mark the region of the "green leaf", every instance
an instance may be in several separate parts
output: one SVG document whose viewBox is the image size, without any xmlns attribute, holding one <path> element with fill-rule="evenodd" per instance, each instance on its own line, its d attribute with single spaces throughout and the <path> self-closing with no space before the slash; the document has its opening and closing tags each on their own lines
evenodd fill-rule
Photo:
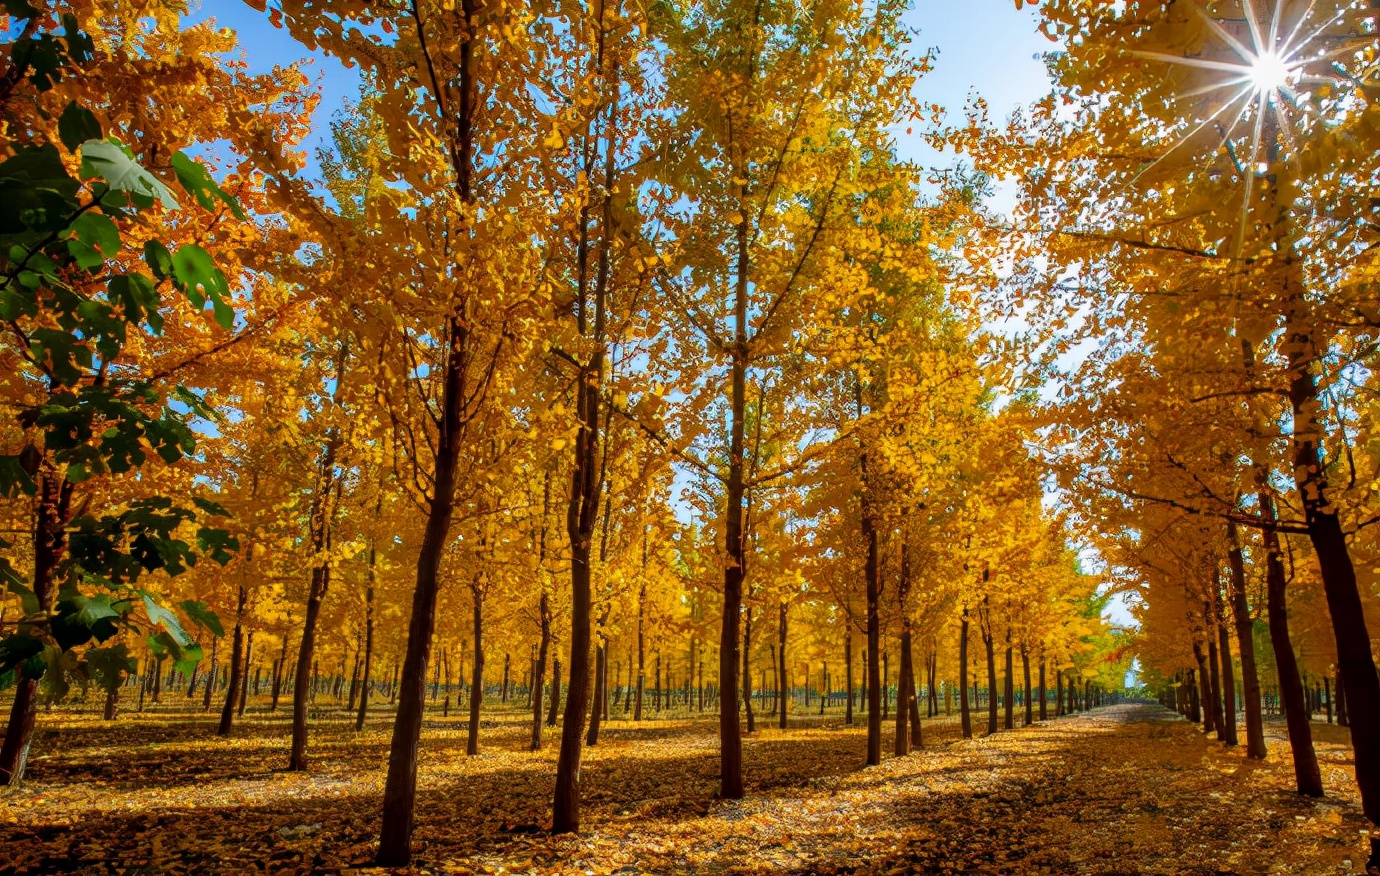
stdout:
<svg viewBox="0 0 1380 876">
<path fill-rule="evenodd" d="M 193 640 L 183 629 L 180 622 L 174 613 L 156 603 L 148 594 L 141 591 L 145 611 L 151 623 L 157 626 L 161 626 L 173 637 L 175 642 L 180 646 L 191 644 Z"/>
<path fill-rule="evenodd" d="M 23 633 L 15 633 L 0 640 L 0 668 L 9 669 L 22 665 L 37 655 L 41 655 L 45 645 L 41 640 Z"/>
<path fill-rule="evenodd" d="M 3 0 L 3 9 L 13 18 L 27 20 L 37 14 L 37 10 L 26 0 Z"/>
<path fill-rule="evenodd" d="M 111 278 L 106 291 L 111 300 L 119 304 L 127 321 L 136 324 L 146 322 L 151 330 L 156 334 L 162 334 L 163 318 L 158 310 L 160 302 L 153 281 L 143 274 L 132 273 Z"/>
<path fill-rule="evenodd" d="M 234 552 L 238 551 L 239 545 L 238 540 L 230 534 L 228 530 L 210 527 L 199 527 L 197 534 L 198 549 L 205 555 L 222 566 L 226 565 L 233 557 Z"/>
<path fill-rule="evenodd" d="M 82 161 L 82 174 L 84 178 L 101 177 L 114 189 L 159 200 L 169 209 L 175 209 L 179 206 L 172 193 L 165 185 L 136 162 L 117 141 L 111 140 L 90 140 L 80 146 Z"/>
<path fill-rule="evenodd" d="M 26 616 L 37 615 L 41 610 L 40 603 L 35 593 L 30 589 L 17 581 L 11 580 L 7 586 L 7 590 L 20 598 L 22 610 Z"/>
<path fill-rule="evenodd" d="M 201 660 L 204 655 L 203 649 L 197 644 L 193 643 L 182 648 L 181 654 L 176 660 L 174 665 L 177 670 L 185 674 L 189 674 Z"/>
<path fill-rule="evenodd" d="M 25 495 L 32 496 L 36 494 L 36 483 L 24 468 L 18 455 L 0 455 L 0 496 L 11 498 L 21 493 Z"/>
<path fill-rule="evenodd" d="M 224 636 L 224 628 L 218 616 L 203 602 L 188 600 L 179 604 L 185 615 L 195 623 L 207 629 L 218 638 Z"/>
<path fill-rule="evenodd" d="M 173 260 L 170 251 L 159 241 L 151 239 L 144 244 L 144 259 L 157 280 L 167 279 L 173 277 Z"/>
<path fill-rule="evenodd" d="M 76 152 L 81 144 L 89 140 L 101 140 L 103 135 L 100 124 L 92 112 L 78 105 L 75 101 L 68 104 L 59 119 L 58 127 L 60 139 L 69 151 Z"/>
<path fill-rule="evenodd" d="M 243 221 L 247 218 L 236 199 L 223 191 L 200 162 L 180 151 L 173 156 L 171 164 L 183 189 L 193 196 L 199 205 L 207 209 L 213 209 L 217 201 L 226 205 L 237 219 Z"/>
<path fill-rule="evenodd" d="M 222 505 L 216 502 L 199 497 L 193 496 L 192 501 L 195 506 L 205 513 L 217 516 L 226 517 L 232 517 L 231 513 Z"/>
<path fill-rule="evenodd" d="M 118 254 L 121 246 L 121 239 L 118 228 L 109 217 L 96 212 L 85 212 L 71 224 L 71 230 L 76 236 L 68 241 L 68 250 L 79 267 L 93 272 Z"/>
<path fill-rule="evenodd" d="M 225 276 L 215 265 L 210 255 L 200 246 L 193 244 L 184 244 L 173 256 L 173 268 L 177 284 L 195 306 L 202 307 L 208 299 L 212 302 L 217 323 L 228 331 L 233 325 L 234 311 L 224 302 L 229 293 L 228 281 Z"/>
</svg>

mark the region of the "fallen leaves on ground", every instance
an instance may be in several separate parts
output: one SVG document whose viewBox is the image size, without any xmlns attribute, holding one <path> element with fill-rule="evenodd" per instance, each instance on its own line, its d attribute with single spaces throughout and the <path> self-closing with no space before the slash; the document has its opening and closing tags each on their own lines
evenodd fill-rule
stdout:
<svg viewBox="0 0 1380 876">
<path fill-rule="evenodd" d="M 1266 764 L 1252 764 L 1157 706 L 1127 705 L 1041 723 L 988 738 L 959 741 L 951 718 L 927 722 L 927 749 L 862 770 L 865 730 L 830 719 L 799 719 L 791 730 L 764 729 L 744 740 L 748 798 L 718 801 L 716 720 L 708 718 L 611 723 L 583 765 L 585 833 L 554 837 L 545 832 L 554 780 L 555 744 L 536 754 L 525 751 L 526 725 L 519 711 L 500 714 L 483 729 L 481 756 L 465 758 L 465 725 L 457 719 L 428 720 L 423 737 L 413 872 L 585 874 L 688 873 L 1185 874 L 1358 873 L 1367 828 L 1354 793 L 1344 732 L 1321 732 L 1318 747 L 1329 797 L 1314 801 L 1292 794 L 1286 747 L 1276 740 Z M 288 728 L 283 715 L 246 720 L 230 739 L 216 738 L 203 715 L 125 715 L 113 726 L 86 716 L 44 716 L 26 784 L 0 796 L 0 873 L 385 873 L 372 866 L 390 723 L 383 715 L 363 733 L 353 734 L 344 718 L 316 723 L 308 773 L 284 773 Z"/>
</svg>

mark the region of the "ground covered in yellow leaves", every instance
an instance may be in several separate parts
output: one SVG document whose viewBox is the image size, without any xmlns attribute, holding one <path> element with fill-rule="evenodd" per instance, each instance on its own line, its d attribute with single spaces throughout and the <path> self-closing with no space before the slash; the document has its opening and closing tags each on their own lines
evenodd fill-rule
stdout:
<svg viewBox="0 0 1380 876">
<path fill-rule="evenodd" d="M 1266 765 L 1250 765 L 1159 706 L 1125 704 L 967 742 L 957 740 L 952 720 L 928 721 L 925 750 L 863 770 L 864 731 L 831 718 L 753 734 L 744 744 L 749 798 L 734 803 L 716 800 L 717 745 L 713 718 L 612 723 L 585 761 L 585 834 L 552 838 L 544 832 L 554 775 L 554 750 L 533 755 L 521 749 L 525 730 L 516 711 L 484 725 L 481 756 L 464 757 L 464 724 L 455 718 L 429 722 L 423 734 L 415 871 L 445 873 L 594 873 L 1337 874 L 1359 871 L 1365 836 L 1341 731 L 1323 727 L 1318 747 L 1329 797 L 1315 802 L 1291 794 L 1286 749 L 1275 741 Z M 86 716 L 42 715 L 27 783 L 0 796 L 0 874 L 382 872 L 368 867 L 378 821 L 388 726 L 384 716 L 358 736 L 343 721 L 318 720 L 310 774 L 283 773 L 288 726 L 278 715 L 246 721 L 228 741 L 211 735 L 204 715 L 126 714 L 113 726 Z"/>
</svg>

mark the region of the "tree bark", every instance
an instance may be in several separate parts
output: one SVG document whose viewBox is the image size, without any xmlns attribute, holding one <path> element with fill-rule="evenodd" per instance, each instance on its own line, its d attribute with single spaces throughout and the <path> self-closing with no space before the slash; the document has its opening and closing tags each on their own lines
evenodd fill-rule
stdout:
<svg viewBox="0 0 1380 876">
<path fill-rule="evenodd" d="M 1003 728 L 1009 730 L 1014 729 L 1014 685 L 1013 652 L 1010 628 L 1008 627 L 1006 635 L 1004 693 L 1004 713 Z"/>
<path fill-rule="evenodd" d="M 355 729 L 358 733 L 363 730 L 366 722 L 372 676 L 371 676 L 374 639 L 374 591 L 376 580 L 376 547 L 375 540 L 371 538 L 367 561 L 367 571 L 365 591 L 365 636 L 362 678 L 359 703 L 355 721 Z M 382 491 L 375 509 L 375 520 L 381 515 L 381 501 Z"/>
<path fill-rule="evenodd" d="M 244 676 L 241 682 L 237 712 L 238 717 L 243 717 L 246 708 L 250 673 L 252 666 L 252 651 L 254 631 L 250 629 L 246 640 L 244 664 Z"/>
<path fill-rule="evenodd" d="M 750 658 L 752 623 L 752 609 L 749 604 L 745 612 L 742 642 L 742 668 L 741 681 L 746 723 L 746 731 L 750 734 L 755 732 L 755 718 L 752 701 L 752 691 Z M 658 657 L 657 688 L 657 709 L 660 710 L 660 682 L 659 661 Z"/>
<path fill-rule="evenodd" d="M 851 726 L 854 722 L 854 704 L 855 690 L 853 666 L 853 653 L 852 620 L 851 613 L 846 612 L 846 620 L 847 628 L 845 634 L 845 669 L 847 692 L 845 718 L 844 724 Z"/>
<path fill-rule="evenodd" d="M 1225 745 L 1232 746 L 1238 745 L 1235 695 L 1236 687 L 1230 645 L 1230 638 L 1226 627 L 1220 591 L 1214 580 L 1213 620 L 1217 635 L 1216 655 L 1220 668 L 1217 683 L 1223 710 L 1223 722 L 1219 736 Z"/>
<path fill-rule="evenodd" d="M 966 605 L 962 611 L 959 642 L 959 690 L 962 737 L 969 740 L 972 736 L 971 713 L 969 698 L 968 675 L 968 665 L 969 623 Z"/>
<path fill-rule="evenodd" d="M 862 517 L 862 529 L 867 548 L 865 575 L 867 606 L 867 702 L 868 712 L 866 765 L 871 766 L 881 764 L 881 727 L 880 628 L 879 605 L 881 593 L 878 534 L 869 511 L 864 509 Z M 867 459 L 864 453 L 861 464 L 865 491 L 866 487 Z"/>
<path fill-rule="evenodd" d="M 1304 699 L 1304 693 L 1296 658 L 1289 636 L 1286 596 L 1287 582 L 1278 535 L 1273 529 L 1274 515 L 1273 498 L 1262 491 L 1260 495 L 1262 513 L 1268 526 L 1262 530 L 1266 554 L 1268 623 L 1280 687 L 1280 696 L 1286 719 L 1298 794 L 1316 797 L 1324 795 Z"/>
<path fill-rule="evenodd" d="M 476 756 L 479 752 L 478 739 L 483 690 L 484 651 L 482 641 L 483 594 L 479 584 L 478 572 L 471 588 L 473 606 L 472 611 L 473 655 L 467 733 L 467 756 Z"/>
<path fill-rule="evenodd" d="M 786 646 L 788 631 L 788 610 L 786 601 L 781 601 L 779 610 L 778 650 L 777 654 L 778 694 L 779 718 L 778 723 L 779 729 L 785 730 L 787 726 L 787 669 Z"/>
<path fill-rule="evenodd" d="M 1263 733 L 1262 700 L 1254 642 L 1253 621 L 1247 599 L 1243 556 L 1236 524 L 1227 522 L 1229 544 L 1228 561 L 1230 574 L 1232 611 L 1242 672 L 1243 706 L 1247 738 L 1246 757 L 1253 759 L 1265 759 L 1267 751 Z"/>
<path fill-rule="evenodd" d="M 40 610 L 46 613 L 52 610 L 56 596 L 55 577 L 66 553 L 68 544 L 67 526 L 70 521 L 73 486 L 64 476 L 60 477 L 46 465 L 39 479 L 38 499 L 35 515 L 33 592 Z M 28 678 L 21 667 L 17 673 L 18 677 L 3 742 L 0 746 L 0 786 L 16 785 L 23 779 L 36 720 L 37 678 Z"/>
<path fill-rule="evenodd" d="M 1024 692 L 1023 698 L 1024 702 L 1024 726 L 1030 726 L 1033 722 L 1032 679 L 1028 647 L 1023 641 L 1020 648 L 1023 672 Z"/>
<path fill-rule="evenodd" d="M 231 732 L 236 704 L 239 699 L 239 689 L 243 672 L 243 652 L 244 644 L 243 619 L 247 598 L 246 588 L 241 584 L 238 589 L 236 620 L 232 642 L 232 654 L 228 676 L 229 684 L 216 735 L 225 736 Z"/>
<path fill-rule="evenodd" d="M 217 652 L 218 638 L 213 638 L 209 669 L 206 675 L 202 706 L 204 712 L 209 712 L 211 702 L 214 690 L 217 684 L 218 675 L 217 658 Z"/>
<path fill-rule="evenodd" d="M 1285 298 L 1292 302 L 1285 329 L 1290 381 L 1289 392 L 1293 414 L 1293 469 L 1309 535 L 1317 557 L 1337 650 L 1337 662 L 1345 686 L 1356 778 L 1364 813 L 1372 825 L 1371 854 L 1367 867 L 1380 868 L 1380 806 L 1380 675 L 1377 671 L 1355 571 L 1337 509 L 1328 496 L 1329 487 L 1320 447 L 1326 431 L 1320 422 L 1322 406 L 1312 369 L 1314 340 L 1301 311 L 1305 306 L 1302 272 L 1291 255 L 1286 257 Z"/>
</svg>

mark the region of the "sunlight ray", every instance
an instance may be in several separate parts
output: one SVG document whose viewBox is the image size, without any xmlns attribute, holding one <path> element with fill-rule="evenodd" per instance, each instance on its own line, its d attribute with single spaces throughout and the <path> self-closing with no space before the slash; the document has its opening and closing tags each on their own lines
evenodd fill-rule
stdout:
<svg viewBox="0 0 1380 876">
<path fill-rule="evenodd" d="M 1249 96 L 1253 92 L 1253 88 L 1248 86 L 1202 121 L 1189 132 L 1181 136 L 1165 153 L 1142 169 L 1133 178 L 1133 182 L 1137 181 L 1144 175 L 1165 160 L 1179 148 L 1184 145 L 1238 101 Z M 1243 104 L 1236 117 L 1232 122 L 1217 148 L 1221 149 L 1221 144 L 1239 121 L 1249 102 Z"/>
</svg>

